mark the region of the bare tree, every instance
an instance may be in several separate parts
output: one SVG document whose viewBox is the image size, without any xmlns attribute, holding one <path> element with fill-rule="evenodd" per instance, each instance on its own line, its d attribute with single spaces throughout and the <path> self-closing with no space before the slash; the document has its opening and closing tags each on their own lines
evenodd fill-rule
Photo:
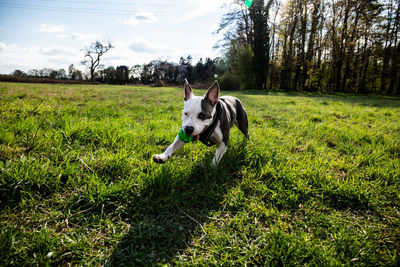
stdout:
<svg viewBox="0 0 400 267">
<path fill-rule="evenodd" d="M 92 43 L 89 48 L 82 49 L 85 53 L 85 57 L 81 64 L 86 66 L 90 71 L 90 79 L 93 83 L 94 79 L 94 74 L 97 67 L 99 66 L 100 62 L 100 58 L 108 51 L 113 47 L 110 41 L 109 41 L 105 44 L 99 41 L 95 41 L 97 42 Z"/>
</svg>

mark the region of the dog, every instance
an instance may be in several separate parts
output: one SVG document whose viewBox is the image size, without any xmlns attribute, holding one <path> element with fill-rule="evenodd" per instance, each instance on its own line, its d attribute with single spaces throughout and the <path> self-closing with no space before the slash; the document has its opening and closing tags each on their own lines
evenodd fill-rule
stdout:
<svg viewBox="0 0 400 267">
<path fill-rule="evenodd" d="M 237 126 L 247 139 L 249 138 L 248 127 L 248 116 L 240 100 L 231 96 L 227 96 L 219 97 L 220 87 L 216 80 L 203 97 L 194 96 L 192 89 L 187 80 L 185 78 L 184 89 L 184 106 L 182 114 L 182 129 L 186 136 L 191 136 L 192 141 L 200 140 L 204 144 L 208 146 L 216 145 L 217 147 L 215 155 L 212 161 L 212 166 L 217 166 L 224 154 L 228 146 L 230 130 L 233 125 Z M 165 163 L 176 151 L 184 146 L 186 142 L 191 142 L 185 140 L 178 134 L 172 144 L 161 154 L 153 155 L 153 161 L 157 163 Z"/>
</svg>

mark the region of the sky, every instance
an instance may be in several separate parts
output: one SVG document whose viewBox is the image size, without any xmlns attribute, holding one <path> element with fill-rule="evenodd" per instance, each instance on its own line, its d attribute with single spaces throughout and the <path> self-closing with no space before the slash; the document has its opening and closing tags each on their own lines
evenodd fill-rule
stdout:
<svg viewBox="0 0 400 267">
<path fill-rule="evenodd" d="M 232 2 L 227 0 L 171 0 L 165 1 L 123 0 L 0 0 L 0 73 L 8 74 L 17 69 L 25 71 L 32 69 L 50 68 L 67 70 L 69 65 L 72 64 L 83 71 L 85 67 L 80 64 L 84 57 L 83 49 L 97 40 L 104 41 L 111 41 L 114 48 L 104 55 L 101 62 L 105 67 L 123 65 L 131 66 L 146 63 L 154 59 L 159 59 L 178 62 L 180 57 L 192 56 L 194 62 L 201 58 L 218 56 L 219 52 L 212 48 L 222 36 L 215 34 L 222 16 L 226 11 L 227 6 L 221 8 L 225 2 Z"/>
</svg>

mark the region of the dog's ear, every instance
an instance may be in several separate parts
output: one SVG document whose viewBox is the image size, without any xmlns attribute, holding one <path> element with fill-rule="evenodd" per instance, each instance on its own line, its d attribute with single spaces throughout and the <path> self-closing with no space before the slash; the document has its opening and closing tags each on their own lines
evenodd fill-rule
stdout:
<svg viewBox="0 0 400 267">
<path fill-rule="evenodd" d="M 194 96 L 192 90 L 192 89 L 188 82 L 186 78 L 185 77 L 184 92 L 184 101 L 186 101 L 190 99 Z"/>
<path fill-rule="evenodd" d="M 217 81 L 215 81 L 211 87 L 208 90 L 205 96 L 205 99 L 209 101 L 212 105 L 216 105 L 217 101 L 218 103 L 219 92 L 220 90 L 219 85 Z"/>
</svg>

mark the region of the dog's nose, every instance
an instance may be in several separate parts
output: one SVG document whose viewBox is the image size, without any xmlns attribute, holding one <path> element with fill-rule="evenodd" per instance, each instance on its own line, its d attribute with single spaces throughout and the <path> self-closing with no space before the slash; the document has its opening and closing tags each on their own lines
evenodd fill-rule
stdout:
<svg viewBox="0 0 400 267">
<path fill-rule="evenodd" d="M 191 135 L 193 133 L 194 129 L 194 127 L 190 126 L 186 126 L 184 129 L 184 130 L 187 135 Z"/>
</svg>

